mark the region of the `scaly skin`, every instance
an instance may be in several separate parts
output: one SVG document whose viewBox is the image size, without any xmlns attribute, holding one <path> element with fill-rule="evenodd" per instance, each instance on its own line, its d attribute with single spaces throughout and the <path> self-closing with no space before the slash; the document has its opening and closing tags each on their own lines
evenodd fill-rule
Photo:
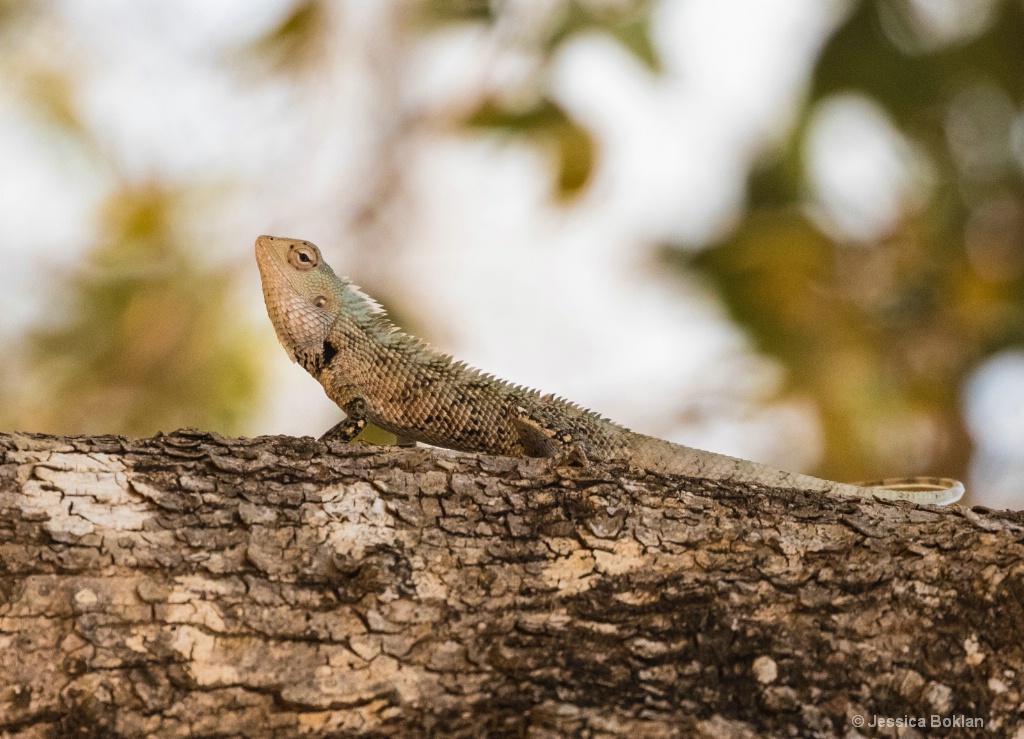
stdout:
<svg viewBox="0 0 1024 739">
<path fill-rule="evenodd" d="M 532 456 L 620 463 L 656 472 L 767 486 L 937 504 L 956 502 L 964 492 L 961 482 L 943 478 L 912 478 L 881 481 L 858 487 L 774 469 L 762 464 L 695 449 L 635 433 L 574 403 L 509 383 L 458 362 L 394 327 L 380 306 L 345 279 L 336 276 L 313 243 L 263 235 L 256 240 L 256 254 L 268 312 L 282 345 L 324 388 L 328 396 L 346 412 L 346 418 L 325 436 L 350 442 L 369 421 L 401 438 L 453 449 L 510 456 Z"/>
</svg>

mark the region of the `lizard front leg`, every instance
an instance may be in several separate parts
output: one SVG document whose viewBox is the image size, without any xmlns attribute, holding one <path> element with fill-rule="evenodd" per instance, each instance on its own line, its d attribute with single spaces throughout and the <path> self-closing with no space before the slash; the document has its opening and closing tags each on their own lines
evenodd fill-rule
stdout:
<svg viewBox="0 0 1024 739">
<path fill-rule="evenodd" d="M 367 426 L 367 405 L 362 397 L 354 397 L 341 406 L 347 417 L 331 428 L 320 437 L 320 441 L 335 441 L 350 442 Z"/>
<path fill-rule="evenodd" d="M 320 441 L 334 441 L 351 442 L 368 424 L 368 409 L 365 400 L 361 397 L 352 394 L 350 398 L 340 405 L 347 417 L 332 427 L 320 437 Z M 417 443 L 415 439 L 396 434 L 396 445 L 402 447 L 415 447 Z"/>
</svg>

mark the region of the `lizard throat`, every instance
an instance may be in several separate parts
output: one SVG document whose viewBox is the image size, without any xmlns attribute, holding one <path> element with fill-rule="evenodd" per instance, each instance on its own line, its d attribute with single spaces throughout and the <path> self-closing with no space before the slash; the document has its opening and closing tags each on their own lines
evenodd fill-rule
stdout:
<svg viewBox="0 0 1024 739">
<path fill-rule="evenodd" d="M 320 351 L 311 353 L 304 353 L 296 357 L 298 363 L 312 375 L 317 377 L 329 366 L 331 362 L 338 353 L 337 347 L 328 340 L 325 340 Z"/>
</svg>

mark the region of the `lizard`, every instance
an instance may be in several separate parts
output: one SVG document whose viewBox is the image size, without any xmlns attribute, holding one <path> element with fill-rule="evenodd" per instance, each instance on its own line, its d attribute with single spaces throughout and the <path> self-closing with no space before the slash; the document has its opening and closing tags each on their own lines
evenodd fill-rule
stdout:
<svg viewBox="0 0 1024 739">
<path fill-rule="evenodd" d="M 370 423 L 397 436 L 401 444 L 419 442 L 460 451 L 519 457 L 546 457 L 561 461 L 617 463 L 656 474 L 677 475 L 762 486 L 941 505 L 958 501 L 965 489 L 956 479 L 926 477 L 898 478 L 848 485 L 779 469 L 763 464 L 689 447 L 637 433 L 575 403 L 494 377 L 439 351 L 394 325 L 382 307 L 345 277 L 338 277 L 324 260 L 319 248 L 308 241 L 263 235 L 256 239 L 255 252 L 267 310 L 278 339 L 290 356 L 321 384 L 328 397 L 344 411 L 345 418 L 320 438 L 350 442 Z"/>
</svg>

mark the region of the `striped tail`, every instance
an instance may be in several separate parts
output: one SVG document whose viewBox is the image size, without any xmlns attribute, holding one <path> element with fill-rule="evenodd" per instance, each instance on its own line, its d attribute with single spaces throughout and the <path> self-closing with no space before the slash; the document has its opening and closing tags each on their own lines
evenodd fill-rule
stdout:
<svg viewBox="0 0 1024 739">
<path fill-rule="evenodd" d="M 961 482 L 951 478 L 925 477 L 910 477 L 906 478 L 891 478 L 855 484 L 858 489 L 865 490 L 874 497 L 891 500 L 900 500 L 933 505 L 945 505 L 957 502 L 964 495 L 965 489 Z"/>
</svg>

